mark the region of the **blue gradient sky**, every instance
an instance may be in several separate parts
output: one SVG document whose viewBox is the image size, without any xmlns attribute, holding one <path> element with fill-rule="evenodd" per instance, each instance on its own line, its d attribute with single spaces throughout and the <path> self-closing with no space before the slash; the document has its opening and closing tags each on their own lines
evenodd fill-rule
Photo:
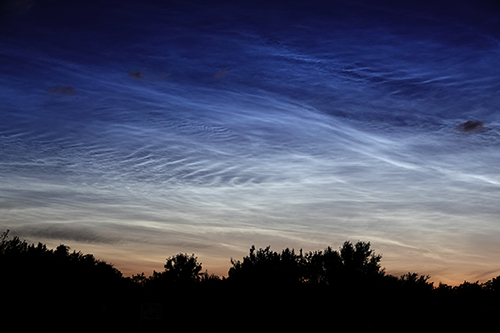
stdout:
<svg viewBox="0 0 500 333">
<path fill-rule="evenodd" d="M 209 272 L 225 275 L 231 259 L 246 255 L 250 246 L 312 250 L 339 246 L 346 240 L 371 242 L 388 273 L 398 275 L 409 271 L 432 275 L 432 281 L 452 284 L 489 279 L 500 274 L 500 138 L 499 134 L 500 76 L 500 7 L 493 1 L 376 2 L 365 1 L 267 2 L 133 1 L 9 1 L 1 6 L 0 41 L 0 227 L 32 241 L 55 246 L 62 243 L 112 263 L 126 275 L 162 269 L 166 257 L 182 252 L 195 253 Z M 475 128 L 459 126 L 470 120 L 478 122 Z"/>
</svg>

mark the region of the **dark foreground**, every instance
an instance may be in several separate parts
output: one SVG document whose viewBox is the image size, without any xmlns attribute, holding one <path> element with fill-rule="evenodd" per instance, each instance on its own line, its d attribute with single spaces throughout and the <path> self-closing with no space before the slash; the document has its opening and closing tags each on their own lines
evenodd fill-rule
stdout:
<svg viewBox="0 0 500 333">
<path fill-rule="evenodd" d="M 1 304 L 2 332 L 195 332 L 207 330 L 221 332 L 252 330 L 267 332 L 296 331 L 324 331 L 381 329 L 385 331 L 450 330 L 454 329 L 479 331 L 496 325 L 500 311 L 500 278 L 494 278 L 485 283 L 465 283 L 454 287 L 440 284 L 437 288 L 428 281 L 429 277 L 411 273 L 398 277 L 385 274 L 379 263 L 381 256 L 375 254 L 369 243 L 359 242 L 355 244 L 346 241 L 338 251 L 329 247 L 322 251 L 304 253 L 286 249 L 281 252 L 251 248 L 249 254 L 240 261 L 233 260 L 227 279 L 201 272 L 201 266 L 194 255 L 180 254 L 168 258 L 163 272 L 155 272 L 148 278 L 142 273 L 127 279 L 111 265 L 61 245 L 54 250 L 49 249 L 43 244 L 28 244 L 17 237 L 9 239 L 7 231 L 0 239 L 0 281 L 2 288 Z"/>
</svg>

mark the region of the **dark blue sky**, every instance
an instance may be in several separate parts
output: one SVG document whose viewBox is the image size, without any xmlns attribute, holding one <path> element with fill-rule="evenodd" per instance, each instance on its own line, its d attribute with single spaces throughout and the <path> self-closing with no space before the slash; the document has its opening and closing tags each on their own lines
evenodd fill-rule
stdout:
<svg viewBox="0 0 500 333">
<path fill-rule="evenodd" d="M 209 271 L 225 275 L 231 257 L 242 257 L 253 243 L 258 247 L 318 249 L 339 245 L 346 240 L 371 242 L 389 273 L 419 272 L 446 283 L 488 279 L 500 273 L 499 221 L 500 175 L 499 133 L 500 77 L 500 6 L 494 1 L 307 1 L 294 3 L 273 1 L 222 2 L 190 1 L 74 1 L 10 0 L 1 2 L 0 27 L 0 227 L 21 236 L 55 245 L 62 243 L 112 262 L 126 274 L 160 270 L 166 257 L 179 252 L 195 253 Z"/>
</svg>

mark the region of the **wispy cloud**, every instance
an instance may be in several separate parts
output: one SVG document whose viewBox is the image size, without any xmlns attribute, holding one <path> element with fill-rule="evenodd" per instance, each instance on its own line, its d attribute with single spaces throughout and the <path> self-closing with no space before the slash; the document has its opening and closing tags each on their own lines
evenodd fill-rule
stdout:
<svg viewBox="0 0 500 333">
<path fill-rule="evenodd" d="M 93 22 L 105 30 L 98 39 L 82 38 L 74 44 L 72 36 L 90 37 L 91 32 L 80 27 L 32 29 L 0 42 L 0 55 L 5 59 L 0 80 L 3 108 L 0 117 L 0 225 L 27 237 L 69 242 L 112 256 L 134 274 L 129 258 L 135 258 L 151 267 L 153 261 L 180 251 L 197 253 L 205 264 L 228 265 L 228 258 L 246 254 L 249 245 L 317 249 L 352 239 L 372 240 L 392 266 L 405 271 L 410 260 L 421 273 L 457 274 L 448 262 L 472 273 L 496 262 L 496 244 L 482 241 L 487 233 L 498 235 L 500 166 L 497 101 L 493 97 L 498 89 L 498 44 L 475 30 L 437 20 L 434 25 L 412 29 L 411 22 L 380 22 L 378 17 L 349 20 L 306 18 L 292 22 L 284 15 L 274 29 L 263 28 L 239 12 L 238 27 L 225 20 L 225 10 L 212 24 L 199 12 L 142 7 L 132 16 L 122 8 L 114 8 L 114 17 L 122 17 L 109 28 L 109 12 L 94 13 Z M 39 38 L 41 33 L 53 32 L 51 39 Z M 442 37 L 451 35 L 460 37 L 461 43 Z M 261 14 L 275 22 L 273 11 Z M 203 22 L 203 33 L 196 24 L 186 22 Z M 365 28 L 373 22 L 379 29 Z"/>
</svg>

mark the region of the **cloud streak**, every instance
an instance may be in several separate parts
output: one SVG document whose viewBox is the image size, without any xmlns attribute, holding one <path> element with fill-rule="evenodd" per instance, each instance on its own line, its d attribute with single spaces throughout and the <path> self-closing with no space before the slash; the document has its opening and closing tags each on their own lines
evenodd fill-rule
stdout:
<svg viewBox="0 0 500 333">
<path fill-rule="evenodd" d="M 93 229 L 88 227 L 68 224 L 53 224 L 40 222 L 34 225 L 29 225 L 18 227 L 16 228 L 15 233 L 21 237 L 25 237 L 30 239 L 57 240 L 63 242 L 92 243 L 105 244 L 113 244 L 119 241 L 117 238 L 103 235 L 102 226 Z"/>
</svg>

